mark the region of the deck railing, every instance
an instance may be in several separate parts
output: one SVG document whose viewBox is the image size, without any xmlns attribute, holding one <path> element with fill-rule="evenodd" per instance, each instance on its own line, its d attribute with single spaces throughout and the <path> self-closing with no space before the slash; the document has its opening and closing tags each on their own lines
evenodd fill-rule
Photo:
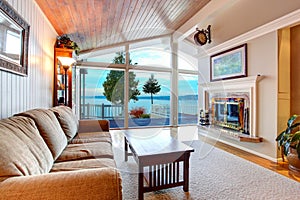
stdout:
<svg viewBox="0 0 300 200">
<path fill-rule="evenodd" d="M 105 119 L 109 119 L 121 117 L 124 117 L 124 106 L 122 105 L 111 105 L 105 104 L 101 103 L 103 104 L 81 104 L 81 119 L 100 118 Z"/>
<path fill-rule="evenodd" d="M 81 104 L 81 108 L 80 106 L 81 112 L 81 119 L 94 119 L 92 118 L 111 119 L 124 118 L 124 107 L 123 105 L 119 105 L 99 104 L 91 104 L 87 103 L 89 104 Z M 164 105 L 152 105 L 151 113 L 151 117 L 155 118 L 159 118 L 161 117 L 165 118 L 170 116 L 170 106 L 166 104 Z M 182 114 L 193 115 L 198 115 L 193 113 L 193 112 L 197 111 L 197 106 L 188 104 L 188 105 L 181 106 L 180 110 L 178 111 Z"/>
</svg>

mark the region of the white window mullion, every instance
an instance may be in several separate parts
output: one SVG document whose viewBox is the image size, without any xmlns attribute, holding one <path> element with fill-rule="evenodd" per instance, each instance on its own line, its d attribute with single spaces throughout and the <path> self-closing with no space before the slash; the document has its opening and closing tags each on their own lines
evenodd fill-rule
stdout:
<svg viewBox="0 0 300 200">
<path fill-rule="evenodd" d="M 177 42 L 174 42 L 172 36 L 170 41 L 171 51 L 171 65 L 172 69 L 171 78 L 171 97 L 170 116 L 170 125 L 173 126 L 178 126 L 178 46 Z"/>
<path fill-rule="evenodd" d="M 128 128 L 128 122 L 129 118 L 128 113 L 129 113 L 128 108 L 129 101 L 128 103 L 129 95 L 129 62 L 130 58 L 129 51 L 129 45 L 127 45 L 125 46 L 126 58 L 126 66 L 124 76 L 125 76 L 124 79 L 125 83 L 124 84 L 124 116 L 124 128 Z"/>
</svg>

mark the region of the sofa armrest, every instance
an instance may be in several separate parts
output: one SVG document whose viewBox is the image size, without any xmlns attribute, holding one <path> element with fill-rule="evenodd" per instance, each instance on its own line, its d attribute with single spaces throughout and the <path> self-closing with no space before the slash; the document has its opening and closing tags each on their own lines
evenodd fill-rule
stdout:
<svg viewBox="0 0 300 200">
<path fill-rule="evenodd" d="M 122 188 L 120 175 L 116 168 L 102 168 L 100 169 L 92 169 L 63 172 L 57 172 L 40 175 L 15 177 L 9 178 L 0 183 L 0 199 L 21 200 L 37 200 L 44 199 L 53 200 L 62 199 L 66 200 L 75 199 L 99 199 L 103 200 L 114 199 L 122 200 Z"/>
<path fill-rule="evenodd" d="M 110 125 L 109 120 L 79 120 L 79 128 L 78 132 L 80 133 L 89 132 L 105 132 L 109 131 L 109 129 Z"/>
</svg>

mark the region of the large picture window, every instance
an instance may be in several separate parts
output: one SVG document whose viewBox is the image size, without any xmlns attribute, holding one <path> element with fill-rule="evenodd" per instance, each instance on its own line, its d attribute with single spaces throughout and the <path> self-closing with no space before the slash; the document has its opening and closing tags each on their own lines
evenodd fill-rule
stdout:
<svg viewBox="0 0 300 200">
<path fill-rule="evenodd" d="M 197 51 L 187 44 L 182 45 L 178 45 L 179 49 L 170 49 L 170 40 L 167 36 L 163 38 L 155 39 L 97 51 L 81 57 L 83 61 L 80 67 L 80 115 L 81 119 L 106 119 L 110 120 L 110 128 L 118 128 L 160 126 L 164 126 L 182 124 L 197 124 L 198 112 L 198 90 L 197 59 L 192 55 Z M 175 88 L 170 84 L 176 80 L 178 88 Z M 176 62 L 172 62 L 177 57 L 177 68 L 173 66 Z M 173 109 L 170 105 L 178 105 L 178 109 Z M 178 98 L 173 98 L 175 93 Z M 172 54 L 172 51 L 177 52 Z"/>
<path fill-rule="evenodd" d="M 111 64 L 114 63 L 114 58 L 116 57 L 116 53 L 121 52 L 125 52 L 125 48 L 122 46 L 123 47 L 118 47 L 106 49 L 101 50 L 93 51 L 89 53 L 84 57 L 81 59 L 85 59 L 88 62 L 95 62 Z"/>
<path fill-rule="evenodd" d="M 178 85 L 178 124 L 197 124 L 198 115 L 198 77 L 197 75 L 185 74 L 179 74 Z"/>
<path fill-rule="evenodd" d="M 161 39 L 157 39 L 136 43 L 132 44 L 131 43 L 129 52 L 131 61 L 134 64 L 141 66 L 147 66 L 161 68 L 169 68 L 171 67 L 170 60 L 171 62 L 171 57 L 169 39 L 167 38 L 163 38 Z"/>
<path fill-rule="evenodd" d="M 170 73 L 144 71 L 132 71 L 136 76 L 136 80 L 138 83 L 137 88 L 140 92 L 140 94 L 137 98 L 137 100 L 131 99 L 128 104 L 129 112 L 129 127 L 142 126 L 159 126 L 170 125 L 170 77 L 171 77 Z"/>
<path fill-rule="evenodd" d="M 110 120 L 112 127 L 124 127 L 124 98 L 120 92 L 124 87 L 124 71 L 117 70 L 113 70 L 91 69 L 85 68 L 80 70 L 81 87 L 80 100 L 80 119 L 106 119 Z M 113 77 L 114 75 L 115 79 L 108 83 L 107 78 Z"/>
</svg>

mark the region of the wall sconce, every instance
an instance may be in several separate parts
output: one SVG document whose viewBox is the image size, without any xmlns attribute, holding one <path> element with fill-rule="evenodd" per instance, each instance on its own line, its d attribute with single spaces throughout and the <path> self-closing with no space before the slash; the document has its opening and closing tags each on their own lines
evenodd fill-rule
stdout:
<svg viewBox="0 0 300 200">
<path fill-rule="evenodd" d="M 72 58 L 68 57 L 61 57 L 59 56 L 57 57 L 59 65 L 62 66 L 65 72 L 64 71 L 65 79 L 65 103 L 66 107 L 68 105 L 67 96 L 67 72 L 70 67 L 76 63 L 76 60 Z"/>
<path fill-rule="evenodd" d="M 196 30 L 197 31 L 194 36 L 194 40 L 196 44 L 201 46 L 207 43 L 211 43 L 211 35 L 210 31 L 211 25 L 208 25 L 207 29 L 205 31 L 204 29 L 200 30 L 197 27 Z"/>
</svg>

